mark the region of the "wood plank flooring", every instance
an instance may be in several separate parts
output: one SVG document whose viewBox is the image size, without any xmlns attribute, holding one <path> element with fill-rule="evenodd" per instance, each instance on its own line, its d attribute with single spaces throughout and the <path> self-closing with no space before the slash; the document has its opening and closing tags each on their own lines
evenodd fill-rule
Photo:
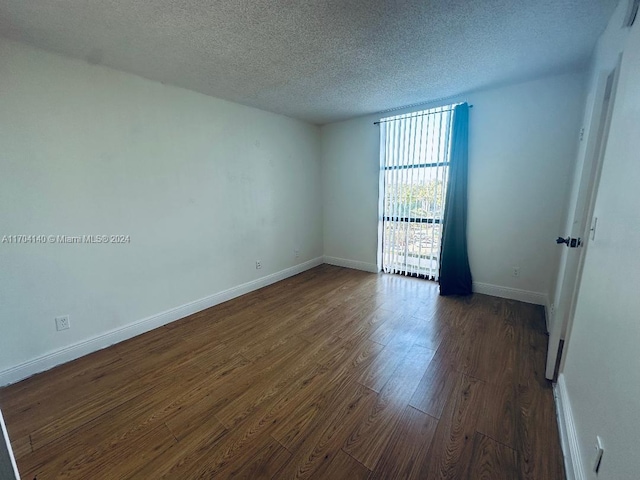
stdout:
<svg viewBox="0 0 640 480">
<path fill-rule="evenodd" d="M 542 307 L 477 294 L 467 298 L 440 297 L 435 283 L 406 277 L 368 273 L 324 265 L 0 390 L 0 402 L 23 479 L 154 479 L 161 478 L 332 479 L 526 479 L 559 480 L 565 478 L 551 387 L 544 377 L 546 340 Z"/>
</svg>

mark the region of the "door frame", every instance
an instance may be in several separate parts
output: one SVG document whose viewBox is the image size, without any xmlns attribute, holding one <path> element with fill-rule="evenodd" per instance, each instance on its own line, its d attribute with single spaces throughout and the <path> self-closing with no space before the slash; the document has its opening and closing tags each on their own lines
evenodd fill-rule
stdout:
<svg viewBox="0 0 640 480">
<path fill-rule="evenodd" d="M 0 434 L 2 437 L 0 445 L 0 475 L 8 475 L 12 472 L 16 480 L 20 479 L 16 462 L 15 457 L 13 453 L 11 444 L 1 410 L 0 413 Z M 3 478 L 11 479 L 10 475 Z"/>
<path fill-rule="evenodd" d="M 600 74 L 596 91 L 583 167 L 580 173 L 575 209 L 567 216 L 572 222 L 570 234 L 571 238 L 582 238 L 582 244 L 577 248 L 567 248 L 562 254 L 554 303 L 558 306 L 555 317 L 550 327 L 545 375 L 547 379 L 554 380 L 559 355 L 561 372 L 566 356 L 567 344 L 571 332 L 586 253 L 589 244 L 597 230 L 597 226 L 594 211 L 601 172 L 606 149 L 619 77 L 622 55 L 612 70 Z M 560 340 L 564 340 L 564 348 L 560 351 Z"/>
</svg>

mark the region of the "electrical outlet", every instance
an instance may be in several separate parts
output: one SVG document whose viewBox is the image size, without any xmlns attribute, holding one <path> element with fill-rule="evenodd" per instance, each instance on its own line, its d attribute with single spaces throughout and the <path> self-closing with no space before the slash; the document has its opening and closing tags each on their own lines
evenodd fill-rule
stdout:
<svg viewBox="0 0 640 480">
<path fill-rule="evenodd" d="M 261 269 L 262 265 L 261 266 L 261 261 L 257 260 L 256 263 L 256 269 Z"/>
<path fill-rule="evenodd" d="M 58 331 L 65 330 L 70 328 L 70 322 L 69 315 L 65 315 L 63 316 L 55 317 L 56 329 Z"/>
<path fill-rule="evenodd" d="M 513 277 L 519 277 L 520 275 L 520 267 L 513 267 L 512 273 Z"/>
<path fill-rule="evenodd" d="M 297 249 L 294 249 L 294 254 L 295 258 L 299 258 L 300 254 L 300 253 L 299 249 L 295 248 Z"/>
</svg>

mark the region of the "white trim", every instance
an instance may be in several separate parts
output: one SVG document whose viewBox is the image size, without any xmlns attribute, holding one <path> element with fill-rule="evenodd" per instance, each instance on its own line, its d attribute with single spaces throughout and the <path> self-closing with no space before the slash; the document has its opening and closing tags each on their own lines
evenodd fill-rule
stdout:
<svg viewBox="0 0 640 480">
<path fill-rule="evenodd" d="M 571 407 L 565 382 L 564 375 L 561 373 L 558 378 L 558 382 L 554 386 L 554 396 L 556 400 L 556 410 L 564 459 L 567 480 L 586 480 L 580 451 L 579 444 Z"/>
<path fill-rule="evenodd" d="M 0 371 L 0 386 L 14 383 L 35 374 L 49 369 L 141 334 L 219 304 L 295 275 L 322 264 L 324 258 L 319 257 L 286 269 L 194 301 L 142 319 L 127 325 L 52 352 L 10 368 Z"/>
<path fill-rule="evenodd" d="M 553 316 L 555 315 L 555 309 L 553 303 L 552 304 L 550 300 L 547 296 L 547 300 L 544 306 L 545 308 L 545 317 L 546 329 L 547 333 L 551 333 L 549 328 L 552 323 Z"/>
<path fill-rule="evenodd" d="M 538 305 L 547 305 L 549 302 L 547 294 L 543 293 L 505 287 L 485 283 L 473 282 L 472 288 L 475 293 L 485 294 L 502 298 L 510 299 Z"/>
<path fill-rule="evenodd" d="M 324 263 L 337 266 L 365 271 L 378 274 L 379 270 L 376 264 L 334 257 L 324 256 Z"/>
<path fill-rule="evenodd" d="M 14 478 L 17 480 L 21 479 L 20 478 L 15 458 L 12 449 L 9 437 L 4 421 L 1 410 L 0 413 L 0 426 L 2 433 L 3 439 L 12 467 L 14 474 Z"/>
</svg>

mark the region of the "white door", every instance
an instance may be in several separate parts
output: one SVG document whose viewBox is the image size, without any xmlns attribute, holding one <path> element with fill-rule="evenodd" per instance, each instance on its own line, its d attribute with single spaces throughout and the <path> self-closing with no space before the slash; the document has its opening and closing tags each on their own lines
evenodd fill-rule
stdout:
<svg viewBox="0 0 640 480">
<path fill-rule="evenodd" d="M 612 72 L 601 76 L 597 90 L 593 111 L 589 138 L 582 140 L 588 142 L 585 152 L 585 159 L 578 185 L 577 196 L 573 205 L 574 209 L 568 213 L 572 223 L 568 235 L 568 244 L 559 244 L 559 248 L 563 248 L 555 296 L 556 308 L 549 326 L 550 331 L 545 378 L 553 379 L 558 358 L 561 338 L 567 341 L 574 313 L 586 249 L 590 240 L 597 234 L 597 218 L 593 217 L 593 213 L 599 180 L 608 134 L 618 77 L 620 61 Z"/>
</svg>

